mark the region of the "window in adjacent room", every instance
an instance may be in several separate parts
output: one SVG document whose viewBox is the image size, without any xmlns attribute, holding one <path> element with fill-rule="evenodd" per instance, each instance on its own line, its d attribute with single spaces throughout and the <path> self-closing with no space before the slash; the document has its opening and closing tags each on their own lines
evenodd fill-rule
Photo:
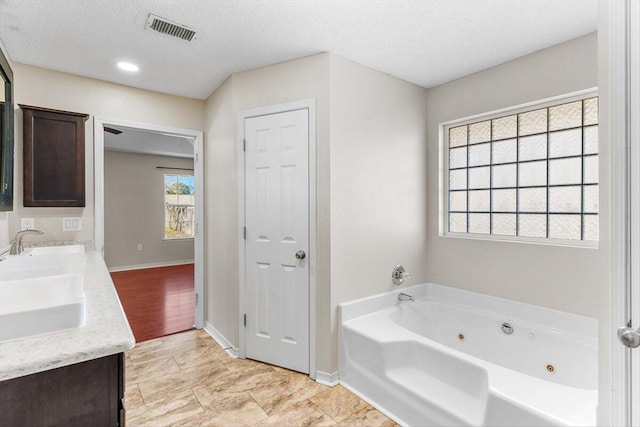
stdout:
<svg viewBox="0 0 640 427">
<path fill-rule="evenodd" d="M 484 237 L 514 240 L 572 242 L 597 242 L 599 231 L 598 221 L 599 205 L 598 146 L 598 99 L 593 92 L 586 96 L 570 98 L 530 107 L 443 125 L 444 173 L 443 179 L 444 231 L 446 235 Z"/>
<path fill-rule="evenodd" d="M 194 238 L 195 210 L 195 183 L 193 175 L 179 174 L 165 174 L 164 179 L 165 193 L 164 197 L 165 205 L 165 224 L 164 239 Z"/>
</svg>

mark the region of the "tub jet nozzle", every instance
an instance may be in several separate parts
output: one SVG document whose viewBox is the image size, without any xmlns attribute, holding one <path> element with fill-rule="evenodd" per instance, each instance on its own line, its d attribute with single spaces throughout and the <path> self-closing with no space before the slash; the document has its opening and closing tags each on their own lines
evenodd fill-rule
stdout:
<svg viewBox="0 0 640 427">
<path fill-rule="evenodd" d="M 513 326 L 508 322 L 504 322 L 501 326 L 502 332 L 508 335 L 512 334 L 514 330 Z"/>
</svg>

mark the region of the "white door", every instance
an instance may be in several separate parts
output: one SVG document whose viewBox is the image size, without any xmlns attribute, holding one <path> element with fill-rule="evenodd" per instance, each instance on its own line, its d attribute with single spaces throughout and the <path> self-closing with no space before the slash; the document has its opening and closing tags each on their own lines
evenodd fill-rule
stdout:
<svg viewBox="0 0 640 427">
<path fill-rule="evenodd" d="M 629 7 L 630 18 L 629 23 L 629 107 L 630 113 L 629 118 L 630 158 L 630 220 L 631 235 L 630 253 L 631 263 L 630 292 L 628 293 L 631 322 L 640 336 L 640 2 L 630 2 Z M 631 377 L 631 425 L 640 427 L 640 346 L 631 351 L 631 359 L 628 373 Z"/>
<path fill-rule="evenodd" d="M 308 166 L 309 128 L 308 109 L 299 110 L 248 118 L 244 119 L 245 143 L 245 217 L 246 232 L 245 259 L 245 305 L 246 309 L 245 328 L 245 340 L 246 357 L 302 372 L 309 373 L 309 170 Z"/>
<path fill-rule="evenodd" d="M 640 426 L 640 2 L 628 0 L 607 3 L 609 18 L 611 22 L 611 65 L 612 74 L 610 80 L 612 109 L 611 122 L 614 137 L 612 147 L 613 169 L 613 241 L 614 255 L 612 259 L 614 277 L 614 298 L 613 313 L 620 326 L 618 330 L 619 342 L 614 342 L 613 355 L 613 425 L 623 425 Z"/>
</svg>

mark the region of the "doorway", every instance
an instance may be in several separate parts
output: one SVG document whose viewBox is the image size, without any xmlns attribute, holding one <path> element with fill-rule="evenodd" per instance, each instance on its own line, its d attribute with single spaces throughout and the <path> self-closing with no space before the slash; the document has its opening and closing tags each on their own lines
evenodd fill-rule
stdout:
<svg viewBox="0 0 640 427">
<path fill-rule="evenodd" d="M 192 245 L 193 263 L 193 325 L 197 328 L 202 328 L 204 323 L 204 267 L 203 208 L 204 204 L 202 191 L 204 178 L 202 160 L 203 132 L 194 130 L 95 117 L 94 122 L 94 132 L 95 154 L 94 162 L 95 178 L 95 246 L 105 257 L 105 159 L 107 155 L 105 143 L 105 131 L 110 134 L 127 131 L 138 135 L 155 135 L 157 139 L 174 139 L 192 142 L 182 147 L 186 151 L 182 157 L 189 157 L 190 168 L 185 166 L 175 167 L 159 162 L 153 165 L 156 175 L 161 176 L 160 186 L 167 186 L 167 179 L 177 181 L 172 184 L 176 187 L 193 185 L 196 194 L 171 195 L 166 197 L 190 199 L 191 209 L 194 214 L 189 224 L 185 225 L 185 216 L 189 208 L 185 207 L 179 212 L 181 216 L 179 237 L 174 229 L 169 235 L 162 224 L 152 232 L 157 233 L 156 240 L 167 246 L 174 245 L 171 250 L 175 251 L 178 239 L 172 240 L 175 236 L 190 240 Z M 165 156 L 172 151 L 160 143 L 146 147 L 146 154 L 150 156 L 163 155 L 167 160 L 173 156 Z M 165 217 L 171 218 L 169 211 L 166 202 L 161 200 L 156 208 L 163 221 Z M 169 268 L 167 265 L 142 262 L 133 267 L 158 267 Z M 133 250 L 144 253 L 145 247 L 144 242 L 135 242 Z M 182 235 L 186 229 L 192 232 L 192 239 L 187 239 Z M 129 184 L 135 187 L 136 181 Z M 160 187 L 160 193 L 166 192 Z"/>
<path fill-rule="evenodd" d="M 240 311 L 241 315 L 240 356 L 307 373 L 315 379 L 315 123 L 315 101 L 302 102 L 263 108 L 241 112 L 238 119 L 239 151 L 238 155 L 239 185 L 239 222 L 242 228 L 240 247 Z"/>
</svg>

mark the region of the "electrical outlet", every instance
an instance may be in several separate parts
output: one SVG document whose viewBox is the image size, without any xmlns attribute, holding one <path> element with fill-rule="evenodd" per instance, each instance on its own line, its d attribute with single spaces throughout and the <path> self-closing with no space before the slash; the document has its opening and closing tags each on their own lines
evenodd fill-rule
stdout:
<svg viewBox="0 0 640 427">
<path fill-rule="evenodd" d="M 81 231 L 82 229 L 82 221 L 80 217 L 64 217 L 62 220 L 62 231 Z"/>
<path fill-rule="evenodd" d="M 138 244 L 137 246 L 137 250 L 139 251 L 143 251 L 143 246 L 142 244 Z"/>
<path fill-rule="evenodd" d="M 35 229 L 35 222 L 34 218 L 21 218 L 21 230 L 30 230 Z"/>
</svg>

